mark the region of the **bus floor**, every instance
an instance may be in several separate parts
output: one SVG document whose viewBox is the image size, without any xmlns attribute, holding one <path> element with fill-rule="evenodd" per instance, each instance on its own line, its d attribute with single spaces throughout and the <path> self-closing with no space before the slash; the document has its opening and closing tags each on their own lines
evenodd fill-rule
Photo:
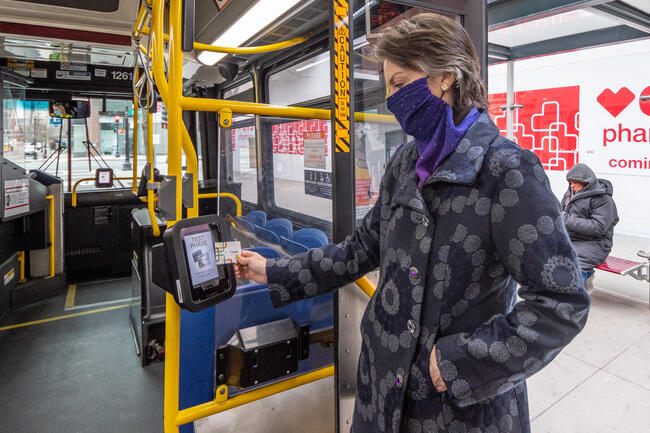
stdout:
<svg viewBox="0 0 650 433">
<path fill-rule="evenodd" d="M 109 432 L 162 433 L 163 419 L 163 363 L 156 363 L 142 369 L 134 348 L 134 343 L 128 320 L 130 288 L 128 279 L 92 283 L 85 283 L 70 287 L 67 292 L 10 312 L 0 321 L 0 433 L 62 433 Z"/>
</svg>

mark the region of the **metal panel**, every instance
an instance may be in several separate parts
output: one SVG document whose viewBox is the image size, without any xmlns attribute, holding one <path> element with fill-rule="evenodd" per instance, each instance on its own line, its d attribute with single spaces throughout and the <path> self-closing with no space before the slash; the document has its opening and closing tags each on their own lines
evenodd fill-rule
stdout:
<svg viewBox="0 0 650 433">
<path fill-rule="evenodd" d="M 502 0 L 489 1 L 487 8 L 487 18 L 489 29 L 494 30 L 542 18 L 609 2 L 611 0 Z"/>
<path fill-rule="evenodd" d="M 638 30 L 650 33 L 650 14 L 649 14 L 618 1 L 612 1 L 614 2 L 595 6 L 589 9 L 592 12 L 614 19 L 622 24 L 629 26 Z"/>
<path fill-rule="evenodd" d="M 368 297 L 356 284 L 352 284 L 338 290 L 337 329 L 345 329 L 346 332 L 337 332 L 337 344 L 338 350 L 336 355 L 338 395 L 337 432 L 350 432 L 354 407 L 357 379 L 357 368 L 362 342 L 361 333 L 359 332 L 361 319 L 369 301 Z"/>
<path fill-rule="evenodd" d="M 636 39 L 646 38 L 650 37 L 648 33 L 623 25 L 620 26 L 573 35 L 519 46 L 511 48 L 512 58 L 516 59 L 554 53 L 563 52 L 580 49 L 628 41 Z"/>
</svg>

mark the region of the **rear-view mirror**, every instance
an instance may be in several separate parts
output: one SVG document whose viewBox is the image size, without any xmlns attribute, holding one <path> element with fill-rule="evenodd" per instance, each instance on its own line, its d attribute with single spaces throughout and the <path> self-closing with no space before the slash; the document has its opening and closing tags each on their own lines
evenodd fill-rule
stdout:
<svg viewBox="0 0 650 433">
<path fill-rule="evenodd" d="M 86 118 L 90 116 L 90 102 L 86 101 L 49 101 L 49 111 L 50 117 L 61 118 Z"/>
</svg>

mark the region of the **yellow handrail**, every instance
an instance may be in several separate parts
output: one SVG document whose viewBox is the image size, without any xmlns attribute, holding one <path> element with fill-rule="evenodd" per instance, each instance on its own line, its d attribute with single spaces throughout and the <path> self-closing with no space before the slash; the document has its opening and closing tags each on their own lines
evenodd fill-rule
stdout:
<svg viewBox="0 0 650 433">
<path fill-rule="evenodd" d="M 133 137 L 133 150 L 132 154 L 133 160 L 133 174 L 132 191 L 137 194 L 137 184 L 136 180 L 138 176 L 138 122 L 139 100 L 139 95 L 134 94 L 133 99 L 133 130 L 134 128 Z M 139 71 L 136 67 L 135 76 L 135 81 L 137 82 L 139 78 Z"/>
<path fill-rule="evenodd" d="M 357 280 L 356 279 L 356 284 L 371 298 L 376 290 L 376 286 L 365 276 Z"/>
<path fill-rule="evenodd" d="M 46 198 L 49 202 L 49 248 L 50 246 L 49 262 L 50 272 L 46 279 L 51 278 L 55 276 L 55 239 L 54 214 L 55 210 L 54 195 L 47 195 Z"/>
<path fill-rule="evenodd" d="M 229 47 L 217 46 L 195 42 L 193 44 L 193 48 L 197 50 L 222 53 L 235 54 L 253 54 L 271 52 L 276 51 L 294 46 L 309 40 L 311 33 L 306 35 L 297 37 L 281 42 L 261 46 L 239 47 Z M 150 30 L 148 27 L 144 27 L 140 32 L 149 36 Z M 165 41 L 169 41 L 169 35 L 164 33 L 163 38 Z"/>
<path fill-rule="evenodd" d="M 213 198 L 217 198 L 222 197 L 231 199 L 235 202 L 236 206 L 236 216 L 241 218 L 242 214 L 242 206 L 241 202 L 238 197 L 231 193 L 227 193 L 221 192 L 223 193 L 207 193 L 199 194 L 198 198 L 200 199 Z"/>
<path fill-rule="evenodd" d="M 138 13 L 132 34 L 133 38 L 140 39 L 143 33 L 148 35 L 144 31 L 146 21 L 149 15 L 148 9 L 142 4 L 139 9 Z M 151 2 L 146 2 L 149 4 Z"/>
<path fill-rule="evenodd" d="M 19 272 L 19 282 L 24 282 L 26 281 L 25 274 L 25 251 L 20 251 L 18 252 Z"/>
<path fill-rule="evenodd" d="M 154 177 L 154 160 L 153 155 L 154 151 L 153 142 L 153 114 L 147 109 L 147 160 L 150 169 L 149 178 L 147 182 L 148 186 L 153 184 L 155 180 Z M 160 231 L 155 213 L 155 205 L 154 192 L 151 188 L 147 188 L 147 207 L 152 227 L 154 237 L 160 237 Z M 147 107 L 149 106 L 149 97 L 147 97 Z"/>
<path fill-rule="evenodd" d="M 329 366 L 312 372 L 304 374 L 245 393 L 239 394 L 233 397 L 218 398 L 213 401 L 182 410 L 178 414 L 174 423 L 176 428 L 180 426 L 204 417 L 231 409 L 275 394 L 334 375 L 334 366 Z M 218 392 L 222 389 L 227 389 L 224 385 Z"/>
<path fill-rule="evenodd" d="M 76 190 L 78 186 L 81 182 L 85 182 L 90 181 L 96 179 L 93 177 L 91 178 L 83 178 L 76 181 L 73 187 L 71 199 L 72 201 L 72 207 L 76 207 L 77 205 L 77 194 Z M 113 180 L 133 180 L 133 178 L 131 177 L 114 177 Z"/>
<path fill-rule="evenodd" d="M 227 109 L 234 113 L 294 118 L 331 120 L 331 110 L 290 106 L 281 106 L 268 104 L 236 101 L 189 97 L 181 97 L 180 100 L 181 107 L 186 110 L 206 111 L 217 112 Z M 354 119 L 359 122 L 369 122 L 387 124 L 397 124 L 395 117 L 390 115 L 357 112 Z"/>
<path fill-rule="evenodd" d="M 169 81 L 165 80 L 164 71 L 156 79 L 156 83 L 167 108 L 168 114 L 168 175 L 176 177 L 176 202 L 175 214 L 177 219 L 182 218 L 181 159 L 181 146 L 185 147 L 185 142 L 182 131 L 181 125 L 184 125 L 179 99 L 182 95 L 183 74 L 182 70 L 181 31 L 181 0 L 171 0 L 169 16 Z M 166 293 L 166 315 L 165 338 L 166 351 L 164 375 L 164 429 L 166 433 L 177 432 L 176 420 L 179 410 L 180 327 L 180 308 L 171 294 Z M 156 35 L 154 47 L 154 57 L 158 56 L 158 65 L 154 59 L 154 70 L 161 69 L 163 60 L 162 55 L 163 12 L 164 8 L 162 0 L 154 0 L 153 12 L 154 16 L 153 21 L 156 26 Z M 191 164 L 196 162 L 197 158 L 195 153 L 186 153 L 187 167 L 189 172 Z M 188 218 L 194 217 L 198 210 L 198 206 L 194 206 L 186 211 Z M 168 221 L 168 226 L 172 226 L 177 220 Z M 189 147 L 193 150 L 191 139 Z M 193 197 L 198 200 L 196 192 Z M 195 176 L 194 185 L 198 182 Z"/>
</svg>

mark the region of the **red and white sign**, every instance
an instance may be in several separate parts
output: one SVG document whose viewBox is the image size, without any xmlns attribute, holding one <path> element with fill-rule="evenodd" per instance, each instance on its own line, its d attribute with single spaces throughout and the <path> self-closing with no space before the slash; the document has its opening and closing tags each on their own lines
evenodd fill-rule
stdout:
<svg viewBox="0 0 650 433">
<path fill-rule="evenodd" d="M 29 179 L 20 179 L 18 180 L 6 180 L 4 183 L 4 218 L 23 214 L 29 212 Z"/>
<path fill-rule="evenodd" d="M 587 85 L 582 86 L 583 95 L 581 108 L 582 116 L 580 159 L 596 172 L 605 173 L 640 175 L 650 175 L 650 101 L 641 101 L 641 96 L 650 93 L 650 78 L 638 80 L 628 79 L 627 82 L 609 86 Z"/>
<path fill-rule="evenodd" d="M 523 108 L 513 110 L 514 115 L 513 126 L 513 140 L 523 148 L 533 150 L 540 159 L 545 169 L 550 170 L 568 170 L 578 162 L 579 142 L 579 116 L 580 86 L 568 86 L 515 92 L 514 98 L 515 104 L 522 104 Z M 506 118 L 506 112 L 499 107 L 506 105 L 506 93 L 490 94 L 490 113 L 501 132 L 505 137 L 507 131 Z"/>
<path fill-rule="evenodd" d="M 304 167 L 325 170 L 326 168 L 327 142 L 327 137 L 324 131 L 318 131 L 314 132 L 305 132 L 303 139 L 304 161 Z"/>
</svg>

